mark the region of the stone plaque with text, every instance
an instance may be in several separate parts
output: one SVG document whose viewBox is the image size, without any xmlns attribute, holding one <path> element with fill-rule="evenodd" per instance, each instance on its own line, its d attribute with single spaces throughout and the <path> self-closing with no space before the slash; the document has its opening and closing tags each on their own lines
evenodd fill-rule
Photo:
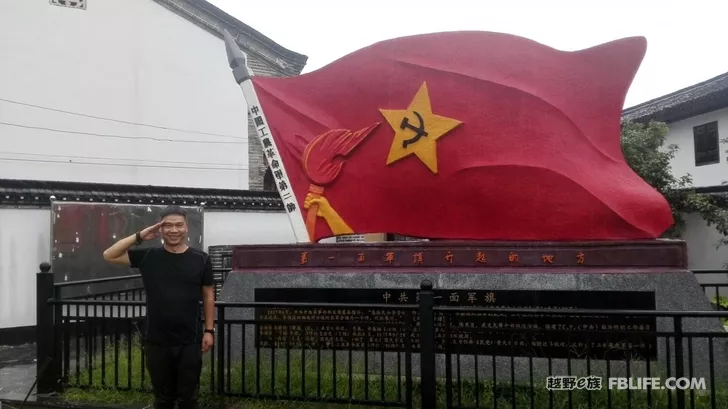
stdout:
<svg viewBox="0 0 728 409">
<path fill-rule="evenodd" d="M 654 359 L 656 355 L 656 318 L 607 314 L 595 316 L 570 315 L 569 310 L 655 310 L 655 293 L 648 291 L 460 290 L 435 289 L 436 306 L 479 308 L 470 312 L 435 312 L 436 346 L 437 351 L 465 354 L 562 358 L 621 359 Z M 409 347 L 414 351 L 420 350 L 419 312 L 415 310 L 384 308 L 256 308 L 256 320 L 281 321 L 281 325 L 260 325 L 256 338 L 259 347 L 384 351 L 402 351 L 407 349 L 406 324 L 411 323 Z M 277 302 L 331 304 L 348 303 L 394 305 L 412 305 L 418 303 L 419 289 L 257 288 L 255 292 L 255 302 Z M 494 310 L 504 308 L 538 308 L 527 312 L 509 313 Z"/>
</svg>

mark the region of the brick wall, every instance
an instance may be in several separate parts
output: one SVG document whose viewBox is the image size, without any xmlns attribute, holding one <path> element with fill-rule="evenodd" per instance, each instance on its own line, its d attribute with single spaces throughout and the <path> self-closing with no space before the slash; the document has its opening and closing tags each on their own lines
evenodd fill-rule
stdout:
<svg viewBox="0 0 728 409">
<path fill-rule="evenodd" d="M 248 183 L 248 190 L 258 191 L 263 189 L 263 182 L 264 176 L 267 166 L 263 150 L 251 118 L 249 116 L 248 121 L 248 162 L 249 166 Z"/>
</svg>

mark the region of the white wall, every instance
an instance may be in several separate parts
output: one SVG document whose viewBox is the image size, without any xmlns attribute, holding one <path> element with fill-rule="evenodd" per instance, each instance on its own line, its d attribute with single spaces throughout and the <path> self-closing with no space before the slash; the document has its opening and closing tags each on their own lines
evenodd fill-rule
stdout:
<svg viewBox="0 0 728 409">
<path fill-rule="evenodd" d="M 0 121 L 29 127 L 65 130 L 69 133 L 4 125 L 0 124 L 0 138 L 14 142 L 0 146 L 0 176 L 8 178 L 244 189 L 248 189 L 247 130 L 246 104 L 228 66 L 223 41 L 151 0 L 113 0 L 89 1 L 86 11 L 55 6 L 47 0 L 3 0 L 0 18 L 0 98 L 68 111 L 138 123 L 227 135 L 222 137 L 165 130 L 70 115 L 0 101 Z M 73 132 L 121 136 L 80 135 Z"/>
<path fill-rule="evenodd" d="M 36 276 L 41 262 L 50 261 L 50 244 L 51 230 L 50 211 L 46 209 L 14 209 L 0 208 L 0 328 L 7 328 L 36 325 Z M 295 243 L 295 238 L 286 213 L 261 212 L 249 213 L 204 211 L 204 247 L 215 245 L 258 244 L 274 244 Z"/>
<path fill-rule="evenodd" d="M 686 229 L 682 238 L 686 241 L 688 250 L 688 268 L 692 270 L 723 270 L 728 262 L 728 247 L 725 246 L 717 247 L 718 242 L 721 237 L 714 227 L 708 227 L 701 217 L 697 215 L 684 215 L 686 222 Z M 708 285 L 715 284 L 724 285 L 728 276 L 724 273 L 717 274 L 697 274 L 696 277 L 699 283 Z M 717 289 L 720 296 L 728 297 L 728 288 L 707 286 L 705 290 L 709 299 L 715 298 Z"/>
<path fill-rule="evenodd" d="M 39 263 L 50 261 L 50 215 L 49 210 L 20 209 L 0 209 L 0 328 L 9 328 L 35 325 L 36 319 L 36 274 L 39 270 Z"/>
<path fill-rule="evenodd" d="M 204 214 L 204 234 L 203 239 L 204 247 L 219 245 L 268 244 L 283 244 L 296 243 L 295 236 L 286 213 L 245 212 L 218 212 L 206 210 Z"/>
<path fill-rule="evenodd" d="M 717 244 L 722 236 L 712 227 L 708 227 L 702 218 L 698 215 L 692 214 L 684 215 L 686 223 L 686 227 L 682 237 L 686 242 L 688 247 L 688 265 L 689 269 L 722 269 L 728 262 L 728 246 L 722 246 L 717 248 Z"/>
<path fill-rule="evenodd" d="M 689 173 L 692 177 L 694 186 L 699 187 L 719 185 L 728 181 L 728 164 L 726 150 L 728 150 L 728 145 L 721 143 L 720 156 L 720 163 L 695 167 L 693 132 L 693 127 L 718 120 L 718 127 L 719 139 L 728 139 L 728 108 L 669 124 L 670 130 L 665 145 L 676 144 L 679 148 L 672 162 L 673 174 L 679 177 Z"/>
</svg>

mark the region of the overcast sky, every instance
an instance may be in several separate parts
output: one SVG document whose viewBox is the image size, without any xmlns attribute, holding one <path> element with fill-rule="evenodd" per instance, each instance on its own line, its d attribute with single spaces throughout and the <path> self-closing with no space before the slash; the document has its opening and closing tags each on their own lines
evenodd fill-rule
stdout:
<svg viewBox="0 0 728 409">
<path fill-rule="evenodd" d="M 648 38 L 648 52 L 628 95 L 625 108 L 710 78 L 728 71 L 728 33 L 726 29 L 728 2 L 724 0 L 607 0 L 511 0 L 505 1 L 465 0 L 369 0 L 362 2 L 351 0 L 285 0 L 254 2 L 247 0 L 208 0 L 214 4 L 288 49 L 307 55 L 309 59 L 304 72 L 315 70 L 349 53 L 378 41 L 401 36 L 441 31 L 478 30 L 516 34 L 562 50 L 578 50 L 620 38 L 639 35 Z"/>
</svg>

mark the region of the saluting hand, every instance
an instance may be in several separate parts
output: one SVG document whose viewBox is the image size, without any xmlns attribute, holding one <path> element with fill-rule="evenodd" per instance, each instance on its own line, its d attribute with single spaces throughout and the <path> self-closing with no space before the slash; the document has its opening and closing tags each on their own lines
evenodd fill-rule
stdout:
<svg viewBox="0 0 728 409">
<path fill-rule="evenodd" d="M 163 223 L 164 222 L 160 222 L 156 224 L 146 228 L 140 232 L 140 237 L 145 241 L 151 240 L 159 236 L 159 231 Z"/>
</svg>

